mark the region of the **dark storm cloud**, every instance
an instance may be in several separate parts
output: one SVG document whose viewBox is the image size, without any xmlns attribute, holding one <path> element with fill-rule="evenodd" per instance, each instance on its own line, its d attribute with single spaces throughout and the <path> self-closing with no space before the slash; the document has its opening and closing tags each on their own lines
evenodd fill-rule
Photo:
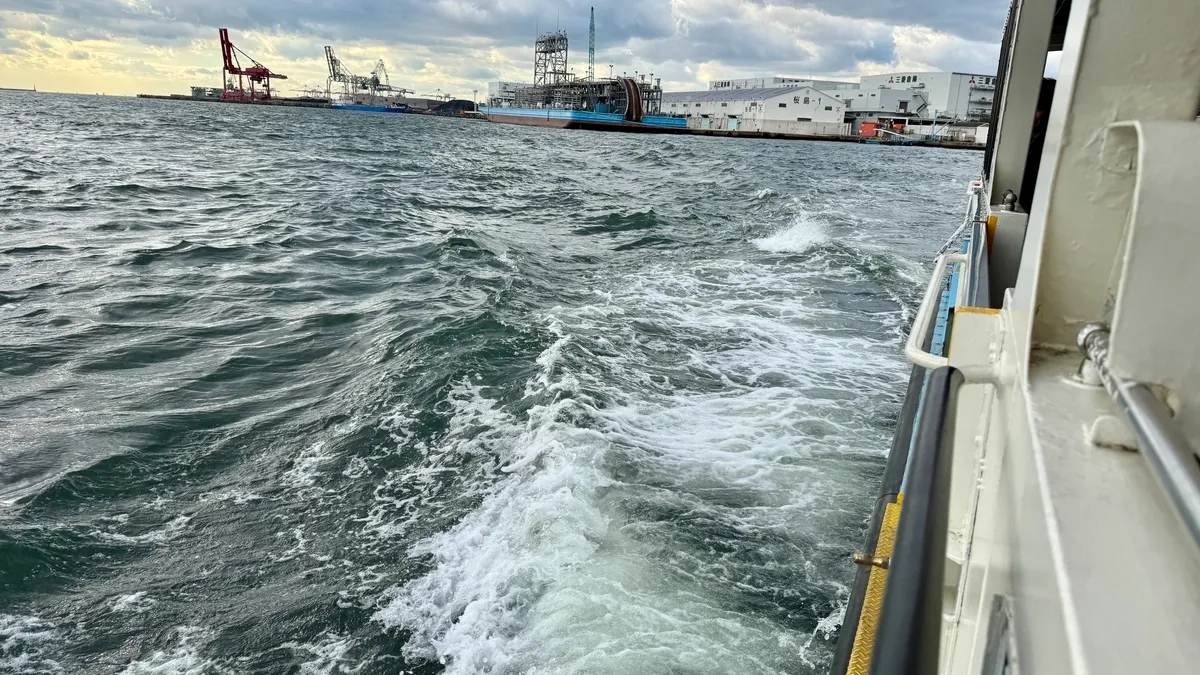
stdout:
<svg viewBox="0 0 1200 675">
<path fill-rule="evenodd" d="M 588 5 L 580 3 L 529 2 L 513 3 L 500 0 L 477 0 L 473 2 L 430 2 L 426 0 L 356 0 L 340 3 L 274 0 L 182 0 L 129 4 L 115 0 L 0 0 L 0 9 L 29 13 L 49 18 L 48 32 L 66 38 L 87 30 L 90 36 L 139 38 L 147 42 L 174 42 L 209 36 L 218 27 L 229 27 L 233 31 L 250 29 L 298 33 L 331 40 L 370 39 L 403 42 L 481 37 L 506 46 L 530 42 L 537 26 L 543 31 L 561 27 L 578 36 L 587 33 Z M 597 10 L 597 22 L 608 27 L 607 39 L 654 38 L 670 35 L 674 30 L 668 0 L 643 1 L 625 0 Z"/>
<path fill-rule="evenodd" d="M 651 61 L 699 61 L 716 60 L 727 65 L 759 69 L 775 68 L 793 72 L 839 72 L 852 69 L 859 61 L 891 62 L 895 55 L 895 47 L 890 32 L 877 30 L 872 34 L 854 24 L 832 21 L 820 25 L 798 26 L 786 25 L 767 27 L 750 21 L 726 22 L 704 24 L 689 24 L 686 33 L 661 42 L 644 46 L 644 57 Z"/>
</svg>

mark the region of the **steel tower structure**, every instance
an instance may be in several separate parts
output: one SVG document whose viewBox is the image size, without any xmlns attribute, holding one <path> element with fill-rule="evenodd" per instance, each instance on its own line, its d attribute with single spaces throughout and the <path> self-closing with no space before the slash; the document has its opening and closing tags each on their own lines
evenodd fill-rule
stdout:
<svg viewBox="0 0 1200 675">
<path fill-rule="evenodd" d="M 558 84 L 568 81 L 570 77 L 567 67 L 568 63 L 568 41 L 566 33 L 562 31 L 540 35 L 535 42 L 534 86 L 549 86 Z"/>
<path fill-rule="evenodd" d="M 589 39 L 589 46 L 588 63 L 587 78 L 590 82 L 594 80 L 595 54 L 595 29 L 594 6 L 590 10 Z"/>
</svg>

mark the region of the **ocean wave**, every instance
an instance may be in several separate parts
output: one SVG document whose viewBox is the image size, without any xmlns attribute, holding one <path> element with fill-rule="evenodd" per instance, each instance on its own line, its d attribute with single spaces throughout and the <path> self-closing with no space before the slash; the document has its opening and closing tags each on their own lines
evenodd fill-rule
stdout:
<svg viewBox="0 0 1200 675">
<path fill-rule="evenodd" d="M 115 673 L 671 672 L 812 673 L 827 665 L 853 570 L 848 561 L 870 505 L 907 372 L 898 347 L 931 255 L 960 219 L 958 179 L 978 170 L 968 154 L 931 151 L 862 189 L 861 177 L 880 153 L 859 146 L 575 132 L 413 117 L 337 116 L 321 111 L 38 94 L 37 107 L 0 95 L 0 115 L 23 131 L 0 165 L 0 218 L 6 223 L 0 277 L 0 438 L 0 575 L 28 581 L 1 589 L 0 650 L 18 672 Z M 288 126 L 235 163 L 211 148 L 236 147 L 240 128 Z"/>
<path fill-rule="evenodd" d="M 212 639 L 211 631 L 195 626 L 181 625 L 170 630 L 175 643 L 164 649 L 159 649 L 133 660 L 121 671 L 119 675 L 219 675 L 230 674 L 234 672 L 221 666 L 213 659 L 202 655 L 201 651 Z"/>
<path fill-rule="evenodd" d="M 806 216 L 796 216 L 788 227 L 768 236 L 752 240 L 753 244 L 761 251 L 772 253 L 803 253 L 827 243 L 830 239 L 825 226 L 821 222 Z"/>
<path fill-rule="evenodd" d="M 63 635 L 52 623 L 36 617 L 0 613 L 0 671 L 25 675 L 57 675 L 66 672 L 61 663 L 53 658 L 55 651 L 61 644 Z"/>
<path fill-rule="evenodd" d="M 803 543 L 816 523 L 844 517 L 838 490 L 829 485 L 838 462 L 814 463 L 809 446 L 882 457 L 885 433 L 871 417 L 886 400 L 869 403 L 851 382 L 857 374 L 880 369 L 900 374 L 895 358 L 876 346 L 810 332 L 777 296 L 753 296 L 781 282 L 773 272 L 724 261 L 729 276 L 715 283 L 710 270 L 667 267 L 614 283 L 602 304 L 557 310 L 547 321 L 557 339 L 538 356 L 539 373 L 527 382 L 524 398 L 534 401 L 522 422 L 491 405 L 471 409 L 473 424 L 484 424 L 501 442 L 490 447 L 511 477 L 493 482 L 479 506 L 452 527 L 427 538 L 409 552 L 432 571 L 387 593 L 378 620 L 413 634 L 405 649 L 406 658 L 443 662 L 449 672 L 553 672 L 582 669 L 618 670 L 636 662 L 654 671 L 685 667 L 692 672 L 776 672 L 789 669 L 801 644 L 820 660 L 814 640 L 830 640 L 820 626 L 846 592 L 845 584 L 812 562 L 828 554 Z M 665 350 L 676 331 L 693 333 L 674 360 L 684 369 L 712 372 L 711 384 L 689 385 L 676 366 L 663 368 L 656 338 L 648 343 L 629 327 L 642 321 L 659 326 Z M 729 608 L 761 605 L 754 619 Z M 809 570 L 808 580 L 796 583 L 796 569 Z M 715 560 L 710 553 L 715 545 L 725 552 Z"/>
</svg>

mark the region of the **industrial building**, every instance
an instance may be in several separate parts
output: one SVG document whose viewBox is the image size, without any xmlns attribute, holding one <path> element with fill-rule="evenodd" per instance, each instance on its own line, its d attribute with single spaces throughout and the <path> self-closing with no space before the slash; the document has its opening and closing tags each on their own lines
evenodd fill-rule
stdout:
<svg viewBox="0 0 1200 675">
<path fill-rule="evenodd" d="M 664 113 L 692 118 L 692 127 L 763 131 L 784 121 L 821 123 L 844 122 L 848 131 L 823 131 L 798 133 L 844 133 L 894 136 L 900 134 L 933 136 L 973 141 L 986 131 L 985 125 L 990 120 L 996 79 L 989 75 L 952 72 L 898 72 L 863 76 L 856 82 L 790 77 L 767 77 L 710 81 L 708 92 L 669 93 L 664 95 Z M 788 103 L 783 93 L 790 90 L 818 92 L 797 99 L 821 99 L 821 103 L 811 116 L 798 109 L 797 102 Z M 708 109 L 704 93 L 716 95 L 724 109 Z M 830 118 L 829 113 L 841 112 L 836 120 Z M 748 107 L 753 101 L 762 101 L 758 107 Z"/>
<path fill-rule="evenodd" d="M 754 78 L 730 80 L 717 80 L 709 82 L 709 90 L 715 91 L 720 90 L 792 87 L 805 86 L 827 91 L 845 87 L 857 87 L 859 83 L 834 80 L 821 80 L 802 78 L 776 77 L 764 77 L 760 78 Z"/>
<path fill-rule="evenodd" d="M 868 117 L 891 114 L 916 120 L 953 120 L 963 122 L 982 122 L 990 118 L 996 79 L 988 75 L 952 72 L 898 72 L 862 76 L 858 82 L 787 77 L 775 77 L 717 80 L 709 82 L 709 91 L 723 91 L 793 87 L 808 87 L 838 95 L 854 117 Z"/>
<path fill-rule="evenodd" d="M 663 94 L 662 108 L 663 114 L 687 118 L 689 128 L 805 135 L 837 135 L 849 133 L 848 125 L 844 124 L 845 104 L 837 94 L 819 90 L 809 86 L 789 86 L 770 88 L 737 88 L 684 92 L 672 92 Z"/>
<path fill-rule="evenodd" d="M 523 83 L 504 81 L 489 82 L 488 97 L 488 105 L 495 107 L 511 107 L 515 103 L 518 90 L 532 87 L 533 83 Z"/>
<path fill-rule="evenodd" d="M 884 89 L 897 90 L 911 90 L 925 100 L 926 106 L 917 117 L 928 119 L 953 119 L 963 121 L 981 122 L 990 119 L 995 87 L 995 77 L 986 75 L 951 72 L 902 72 L 886 74 L 863 76 L 857 89 L 864 91 L 872 91 Z"/>
</svg>

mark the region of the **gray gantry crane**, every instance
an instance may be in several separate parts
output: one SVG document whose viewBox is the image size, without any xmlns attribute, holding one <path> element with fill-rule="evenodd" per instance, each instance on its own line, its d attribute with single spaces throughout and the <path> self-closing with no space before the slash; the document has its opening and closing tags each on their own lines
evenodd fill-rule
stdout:
<svg viewBox="0 0 1200 675">
<path fill-rule="evenodd" d="M 378 60 L 370 75 L 364 76 L 357 75 L 349 71 L 334 51 L 333 47 L 326 45 L 325 51 L 329 73 L 327 80 L 327 93 L 332 101 L 334 91 L 332 86 L 335 82 L 342 84 L 342 96 L 347 99 L 370 105 L 378 103 L 380 99 L 389 100 L 403 97 L 414 92 L 408 89 L 391 86 L 383 59 Z"/>
</svg>

